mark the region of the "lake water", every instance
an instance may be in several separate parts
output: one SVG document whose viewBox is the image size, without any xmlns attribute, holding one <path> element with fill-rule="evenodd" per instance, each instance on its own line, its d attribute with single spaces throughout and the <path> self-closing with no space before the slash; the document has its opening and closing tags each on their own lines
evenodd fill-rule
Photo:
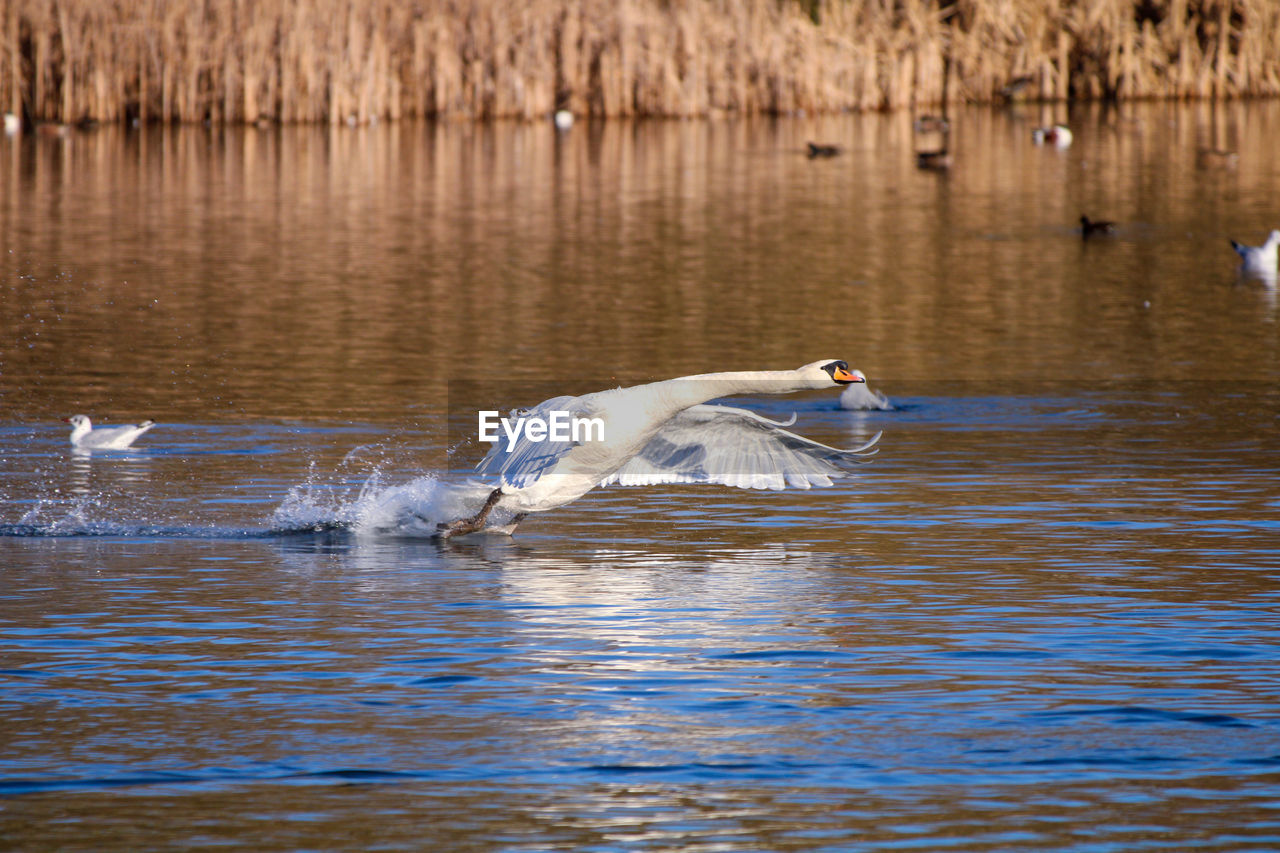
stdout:
<svg viewBox="0 0 1280 853">
<path fill-rule="evenodd" d="M 954 117 L 949 174 L 917 170 L 909 115 L 717 122 L 582 123 L 563 135 L 546 125 L 387 125 L 365 128 L 100 130 L 63 140 L 0 138 L 0 848 L 13 849 L 424 849 L 484 851 L 1273 850 L 1280 846 L 1280 330 L 1275 287 L 1237 278 L 1229 238 L 1257 245 L 1280 223 L 1280 104 L 1074 108 L 1070 149 L 1035 147 L 1030 130 L 1067 110 L 964 111 Z M 438 489 L 478 457 L 458 388 L 486 387 L 496 409 L 560 394 L 704 371 L 793 367 L 825 357 L 846 359 L 897 405 L 894 411 L 840 411 L 834 391 L 739 401 L 816 439 L 848 447 L 884 431 L 876 459 L 830 489 L 759 494 L 714 487 L 608 488 L 525 522 L 517 534 L 434 542 L 412 526 L 375 530 L 379 513 L 432 506 Z M 61 418 L 81 411 L 110 426 L 151 417 L 161 422 L 130 451 L 74 454 Z M 1079 215 L 1118 220 L 1117 234 L 1082 241 Z M 1235 168 L 1196 163 L 1198 146 L 1239 151 Z M 806 141 L 841 144 L 840 157 L 808 160 Z"/>
</svg>

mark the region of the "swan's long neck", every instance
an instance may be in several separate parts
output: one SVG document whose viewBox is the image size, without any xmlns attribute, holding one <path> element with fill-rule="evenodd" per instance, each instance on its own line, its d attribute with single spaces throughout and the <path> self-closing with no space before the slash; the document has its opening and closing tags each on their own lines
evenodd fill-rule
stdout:
<svg viewBox="0 0 1280 853">
<path fill-rule="evenodd" d="M 669 409 L 669 416 L 688 408 L 717 398 L 742 394 L 779 393 L 788 393 L 808 387 L 797 375 L 795 371 L 749 371 L 702 374 L 658 382 L 651 385 L 655 395 L 655 402 Z"/>
</svg>

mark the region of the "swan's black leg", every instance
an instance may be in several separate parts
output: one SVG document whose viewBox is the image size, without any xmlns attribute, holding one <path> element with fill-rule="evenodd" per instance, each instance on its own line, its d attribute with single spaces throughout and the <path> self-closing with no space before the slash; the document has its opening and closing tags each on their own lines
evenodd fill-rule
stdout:
<svg viewBox="0 0 1280 853">
<path fill-rule="evenodd" d="M 479 512 L 474 516 L 449 523 L 442 523 L 437 525 L 438 537 L 444 539 L 477 531 L 483 526 L 489 514 L 502 496 L 502 491 L 499 487 L 492 492 Z"/>
</svg>

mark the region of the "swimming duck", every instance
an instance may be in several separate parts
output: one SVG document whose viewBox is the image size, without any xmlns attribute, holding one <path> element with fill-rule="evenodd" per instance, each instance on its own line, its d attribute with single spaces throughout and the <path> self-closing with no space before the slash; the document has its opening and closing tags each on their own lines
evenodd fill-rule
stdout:
<svg viewBox="0 0 1280 853">
<path fill-rule="evenodd" d="M 1033 141 L 1036 145 L 1051 144 L 1060 149 L 1070 147 L 1073 141 L 1073 133 L 1065 126 L 1060 124 L 1047 127 L 1033 129 L 1032 135 Z"/>
<path fill-rule="evenodd" d="M 1108 221 L 1093 221 L 1086 215 L 1082 214 L 1080 218 L 1082 238 L 1086 240 L 1092 236 L 1112 234 L 1115 233 L 1116 227 L 1114 222 Z"/>
</svg>

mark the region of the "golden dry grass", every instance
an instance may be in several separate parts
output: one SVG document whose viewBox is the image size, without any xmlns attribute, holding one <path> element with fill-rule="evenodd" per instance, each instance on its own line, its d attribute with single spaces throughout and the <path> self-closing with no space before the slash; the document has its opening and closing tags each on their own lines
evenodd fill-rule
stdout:
<svg viewBox="0 0 1280 853">
<path fill-rule="evenodd" d="M 885 109 L 995 100 L 1012 79 L 1027 78 L 1024 93 L 1035 98 L 1224 98 L 1280 94 L 1280 3 L 1268 0 L 600 0 L 0 0 L 0 106 L 38 120 L 294 121 L 345 122 L 417 116 L 444 118 L 537 117 L 564 106 L 579 114 L 693 116 L 740 113 Z"/>
</svg>

